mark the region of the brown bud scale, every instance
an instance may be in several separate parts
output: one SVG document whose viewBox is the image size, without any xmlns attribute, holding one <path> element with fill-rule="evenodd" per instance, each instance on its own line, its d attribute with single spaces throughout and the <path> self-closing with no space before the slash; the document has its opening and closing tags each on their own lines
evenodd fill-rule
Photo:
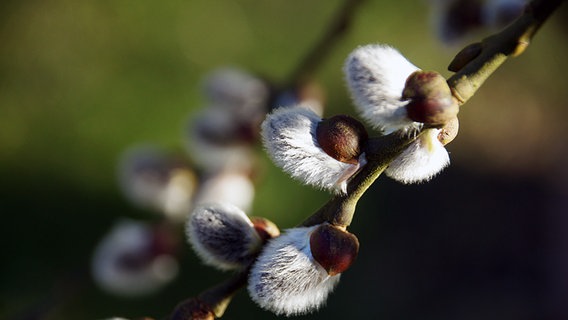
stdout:
<svg viewBox="0 0 568 320">
<path fill-rule="evenodd" d="M 213 311 L 210 306 L 209 306 L 199 299 L 195 298 L 191 298 L 180 303 L 174 310 L 171 315 L 169 319 L 172 320 L 214 320 L 215 316 Z"/>
<path fill-rule="evenodd" d="M 259 235 L 263 243 L 265 243 L 269 240 L 280 235 L 280 231 L 276 224 L 269 220 L 265 218 L 259 217 L 251 217 L 251 221 L 255 230 Z"/>
<path fill-rule="evenodd" d="M 448 71 L 457 72 L 459 71 L 479 55 L 482 51 L 483 47 L 481 43 L 477 42 L 467 46 L 458 53 L 451 62 L 448 67 Z"/>
<path fill-rule="evenodd" d="M 445 78 L 438 73 L 433 71 L 416 71 L 408 77 L 402 96 L 402 100 L 410 100 L 406 106 L 407 114 L 411 120 L 431 125 L 443 125 L 455 118 L 459 110 L 458 104 L 453 96 Z"/>
<path fill-rule="evenodd" d="M 339 274 L 347 270 L 357 257 L 359 246 L 359 242 L 356 236 L 344 230 L 326 223 L 324 223 L 315 229 L 310 236 L 310 249 L 315 260 L 332 276 Z"/>
<path fill-rule="evenodd" d="M 363 144 L 367 142 L 368 136 L 367 131 L 359 121 L 347 115 L 337 115 L 319 122 L 316 131 L 316 139 L 319 145 L 328 155 L 341 162 L 356 164 L 363 148 Z"/>
</svg>

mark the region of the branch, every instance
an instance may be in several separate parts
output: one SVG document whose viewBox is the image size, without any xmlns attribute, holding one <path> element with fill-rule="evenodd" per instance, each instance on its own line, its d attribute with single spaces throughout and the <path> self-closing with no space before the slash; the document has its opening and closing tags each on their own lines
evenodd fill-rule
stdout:
<svg viewBox="0 0 568 320">
<path fill-rule="evenodd" d="M 480 43 L 468 46 L 458 53 L 450 65 L 450 70 L 458 72 L 447 80 L 454 96 L 458 101 L 460 105 L 466 102 L 477 90 L 481 85 L 509 56 L 517 56 L 523 52 L 536 32 L 564 0 L 535 0 L 528 4 L 522 16 L 504 30 L 485 39 Z M 324 222 L 328 222 L 337 226 L 346 227 L 351 223 L 357 202 L 397 155 L 417 137 L 406 137 L 396 133 L 384 137 L 371 140 L 366 151 L 366 156 L 369 162 L 363 168 L 349 183 L 347 194 L 333 197 L 317 211 L 300 224 L 303 226 L 310 226 Z"/>
<path fill-rule="evenodd" d="M 349 28 L 352 22 L 354 14 L 359 5 L 365 0 L 346 0 L 336 13 L 323 36 L 318 41 L 290 74 L 285 84 L 285 88 L 301 86 L 322 63 L 326 54 L 332 51 L 333 46 L 337 44 L 340 39 L 346 32 Z"/>
<path fill-rule="evenodd" d="M 523 52 L 538 29 L 560 5 L 564 0 L 533 0 L 526 8 L 522 16 L 504 30 L 464 49 L 454 59 L 449 68 L 456 73 L 448 79 L 448 83 L 460 105 L 469 100 L 488 77 L 510 56 L 517 56 Z M 381 137 L 370 139 L 364 151 L 368 162 L 348 183 L 346 195 L 336 195 L 303 222 L 300 226 L 311 226 L 325 222 L 344 228 L 350 225 L 354 215 L 357 202 L 398 154 L 423 133 L 412 136 L 400 132 Z M 248 268 L 219 285 L 205 291 L 196 298 L 189 299 L 179 304 L 169 320 L 186 319 L 189 312 L 202 311 L 208 316 L 221 317 L 235 291 L 244 286 L 247 280 L 249 270 Z M 363 0 L 346 0 L 327 32 L 292 73 L 289 78 L 287 84 L 294 87 L 306 80 L 320 64 L 323 56 L 336 42 L 346 30 L 355 9 Z"/>
<path fill-rule="evenodd" d="M 204 291 L 195 298 L 190 298 L 178 304 L 172 313 L 168 320 L 205 319 L 221 318 L 229 304 L 234 294 L 240 289 L 246 285 L 248 277 L 249 268 L 235 275 L 221 283 Z"/>
<path fill-rule="evenodd" d="M 368 162 L 349 182 L 347 188 L 347 193 L 343 195 L 337 195 L 331 199 L 322 207 L 303 222 L 302 221 L 301 226 L 310 226 L 326 222 L 330 223 L 337 226 L 346 227 L 350 225 L 355 212 L 357 202 L 397 155 L 401 153 L 410 143 L 420 136 L 420 134 L 415 136 L 397 132 L 384 136 L 370 139 L 364 151 Z"/>
<path fill-rule="evenodd" d="M 324 60 L 323 58 L 328 54 L 346 32 L 351 24 L 355 12 L 358 6 L 364 2 L 364 0 L 345 0 L 343 4 L 338 10 L 328 26 L 324 34 L 289 75 L 284 84 L 283 88 L 294 88 L 301 87 L 321 64 Z M 193 318 L 210 319 L 211 317 L 220 318 L 230 302 L 235 292 L 246 285 L 250 266 L 249 267 L 220 284 L 204 291 L 198 296 L 187 299 L 178 304 L 167 320 L 189 319 Z M 268 105 L 268 110 L 272 107 Z"/>
<path fill-rule="evenodd" d="M 456 55 L 449 67 L 450 71 L 458 71 L 448 79 L 448 83 L 460 105 L 469 100 L 488 77 L 504 63 L 509 56 L 518 56 L 526 49 L 535 34 L 541 26 L 564 0 L 534 0 L 527 5 L 522 15 L 505 29 L 498 33 L 484 39 L 480 42 L 469 46 Z"/>
</svg>

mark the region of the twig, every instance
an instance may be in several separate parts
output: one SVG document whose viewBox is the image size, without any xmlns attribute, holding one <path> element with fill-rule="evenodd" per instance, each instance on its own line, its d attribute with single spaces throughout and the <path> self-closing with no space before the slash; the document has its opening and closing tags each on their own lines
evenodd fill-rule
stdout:
<svg viewBox="0 0 568 320">
<path fill-rule="evenodd" d="M 346 227 L 350 225 L 355 212 L 357 202 L 367 190 L 387 167 L 391 161 L 413 141 L 419 136 L 401 135 L 395 132 L 389 135 L 370 139 L 366 147 L 365 153 L 369 162 L 363 167 L 361 171 L 350 180 L 347 187 L 347 193 L 343 195 L 337 195 L 330 200 L 301 224 L 303 226 L 310 226 L 326 222 L 330 223 L 337 226 Z"/>
<path fill-rule="evenodd" d="M 458 54 L 454 60 L 462 60 L 459 71 L 447 80 L 453 94 L 461 104 L 465 103 L 477 90 L 488 77 L 510 56 L 515 56 L 523 52 L 538 29 L 544 23 L 564 0 L 535 0 L 528 4 L 522 16 L 502 31 L 483 40 L 478 50 L 474 50 L 475 55 L 471 55 L 472 46 L 468 46 Z M 383 140 L 372 141 L 366 151 L 366 155 L 369 162 L 348 184 L 348 191 L 346 195 L 336 196 L 329 201 L 300 225 L 308 226 L 320 223 L 325 221 L 341 227 L 347 227 L 351 223 L 357 202 L 365 192 L 374 182 L 386 168 L 395 156 L 417 137 L 410 138 L 391 134 Z"/>
<path fill-rule="evenodd" d="M 525 49 L 536 32 L 563 0 L 535 0 L 529 4 L 521 17 L 501 32 L 485 39 L 471 51 L 471 45 L 455 57 L 460 60 L 458 72 L 448 79 L 449 85 L 460 104 L 465 103 L 491 74 L 510 56 L 516 56 Z M 345 228 L 351 223 L 357 202 L 396 156 L 409 144 L 419 136 L 411 136 L 395 133 L 383 137 L 371 139 L 365 150 L 368 162 L 359 173 L 352 178 L 348 185 L 346 194 L 334 197 L 301 224 L 303 226 L 311 226 L 325 221 Z M 287 83 L 293 87 L 303 82 L 322 61 L 322 56 L 328 52 L 346 30 L 355 9 L 364 0 L 346 0 L 327 32 L 291 74 Z M 221 284 L 203 292 L 197 299 L 209 305 L 217 318 L 221 316 L 235 291 L 244 286 L 248 277 L 248 269 Z M 184 306 L 183 301 L 176 310 Z"/>
<path fill-rule="evenodd" d="M 283 88 L 296 88 L 301 87 L 321 64 L 326 56 L 349 28 L 356 10 L 358 6 L 364 2 L 364 0 L 346 0 L 338 10 L 322 37 L 318 41 L 290 74 L 284 83 Z M 248 278 L 248 269 L 236 275 L 216 286 L 203 291 L 197 298 L 190 298 L 178 304 L 171 315 L 165 319 L 180 319 L 195 311 L 196 308 L 203 307 L 209 308 L 214 314 L 216 318 L 220 318 L 230 302 L 234 293 L 245 285 Z"/>
<path fill-rule="evenodd" d="M 505 29 L 498 33 L 484 39 L 478 45 L 479 49 L 476 55 L 466 58 L 464 65 L 460 70 L 451 70 L 458 72 L 448 79 L 448 84 L 461 105 L 470 99 L 488 77 L 500 66 L 504 63 L 509 56 L 517 56 L 524 51 L 539 28 L 560 5 L 564 0 L 534 0 L 527 5 L 522 15 Z M 468 53 L 462 50 L 453 61 L 461 59 Z"/>
<path fill-rule="evenodd" d="M 170 320 L 203 319 L 209 319 L 222 317 L 232 298 L 237 291 L 246 285 L 249 271 L 247 267 L 247 269 L 235 275 L 225 281 L 202 292 L 196 297 L 190 298 L 178 304 L 170 316 L 166 319 Z"/>
<path fill-rule="evenodd" d="M 301 86 L 314 72 L 323 62 L 325 57 L 338 42 L 347 31 L 352 22 L 355 11 L 365 0 L 346 0 L 336 13 L 324 34 L 305 56 L 297 66 L 290 74 L 287 79 L 285 88 L 296 87 Z"/>
</svg>

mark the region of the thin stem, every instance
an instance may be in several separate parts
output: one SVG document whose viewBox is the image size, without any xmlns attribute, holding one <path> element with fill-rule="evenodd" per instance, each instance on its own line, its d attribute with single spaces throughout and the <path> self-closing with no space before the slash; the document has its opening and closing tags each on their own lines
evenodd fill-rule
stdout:
<svg viewBox="0 0 568 320">
<path fill-rule="evenodd" d="M 248 277 L 248 269 L 235 275 L 224 282 L 201 293 L 198 297 L 200 300 L 208 304 L 212 308 L 215 315 L 218 319 L 222 316 L 229 304 L 233 296 L 238 290 L 246 285 Z"/>
<path fill-rule="evenodd" d="M 501 32 L 482 40 L 480 51 L 468 61 L 465 62 L 463 67 L 447 81 L 460 104 L 465 103 L 477 90 L 488 77 L 510 56 L 515 56 L 523 52 L 536 32 L 562 2 L 564 0 L 535 0 L 528 4 L 522 16 Z M 348 183 L 348 192 L 344 195 L 336 195 L 311 216 L 301 223 L 302 226 L 309 226 L 325 222 L 344 227 L 348 227 L 353 218 L 357 202 L 365 192 L 387 167 L 394 157 L 402 151 L 413 139 L 395 134 L 372 141 L 366 151 L 367 158 L 370 162 Z"/>
<path fill-rule="evenodd" d="M 181 320 L 197 318 L 204 319 L 221 318 L 235 293 L 240 289 L 246 285 L 250 268 L 248 268 L 221 283 L 204 291 L 196 297 L 189 298 L 177 305 L 171 315 L 165 319 L 169 320 Z"/>
<path fill-rule="evenodd" d="M 516 56 L 522 53 L 529 44 L 532 38 L 541 26 L 560 5 L 564 0 L 535 0 L 528 4 L 521 16 L 501 32 L 483 39 L 480 45 L 480 52 L 475 56 L 456 73 L 448 79 L 448 84 L 461 105 L 470 99 L 488 77 L 504 63 L 509 56 Z M 459 59 L 462 52 L 455 57 Z"/>
<path fill-rule="evenodd" d="M 325 57 L 339 41 L 349 28 L 352 22 L 355 11 L 365 0 L 346 0 L 336 13 L 324 34 L 315 44 L 297 66 L 290 74 L 285 83 L 285 88 L 301 86 L 314 72 L 323 62 Z"/>
<path fill-rule="evenodd" d="M 490 75 L 510 56 L 515 56 L 523 52 L 536 32 L 564 0 L 535 0 L 530 3 L 522 16 L 502 32 L 484 39 L 480 45 L 480 49 L 470 60 L 469 56 L 453 76 L 448 79 L 448 83 L 459 103 L 463 104 L 470 98 Z M 310 226 L 326 222 L 342 227 L 349 226 L 353 218 L 357 202 L 397 155 L 405 149 L 416 137 L 395 133 L 382 137 L 370 139 L 365 151 L 368 162 L 359 173 L 349 181 L 346 194 L 334 196 L 316 212 L 299 225 L 303 226 Z M 351 21 L 351 17 L 355 9 L 363 0 L 346 0 L 327 32 L 291 74 L 287 83 L 291 87 L 296 86 L 306 80 L 320 64 L 325 53 L 329 52 L 331 48 L 346 30 Z M 222 283 L 203 292 L 196 298 L 208 305 L 217 317 L 221 317 L 232 297 L 236 291 L 245 285 L 248 277 L 249 269 L 247 269 Z"/>
<path fill-rule="evenodd" d="M 366 156 L 368 163 L 349 181 L 346 194 L 336 195 L 325 204 L 317 211 L 300 224 L 303 226 L 310 226 L 326 222 L 330 223 L 337 226 L 346 227 L 350 225 L 354 215 L 357 203 L 364 193 L 374 182 L 386 168 L 395 157 L 420 135 L 415 136 L 403 135 L 399 133 L 393 133 L 389 135 L 370 139 L 365 150 Z"/>
</svg>

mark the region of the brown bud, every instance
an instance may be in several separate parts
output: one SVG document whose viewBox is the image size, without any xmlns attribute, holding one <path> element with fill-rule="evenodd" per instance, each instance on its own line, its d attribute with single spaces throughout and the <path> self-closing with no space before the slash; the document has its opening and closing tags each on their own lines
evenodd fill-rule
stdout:
<svg viewBox="0 0 568 320">
<path fill-rule="evenodd" d="M 359 247 L 359 242 L 356 236 L 344 230 L 326 223 L 324 223 L 315 229 L 310 236 L 310 246 L 311 252 L 314 258 L 328 273 L 331 276 L 341 273 L 348 269 L 357 256 Z"/>
<path fill-rule="evenodd" d="M 341 162 L 356 164 L 363 148 L 363 144 L 367 142 L 368 136 L 365 128 L 358 120 L 346 115 L 337 115 L 319 122 L 316 131 L 316 138 L 319 145 L 328 155 Z"/>
<path fill-rule="evenodd" d="M 259 235 L 263 242 L 264 243 L 270 239 L 276 237 L 280 235 L 280 231 L 276 224 L 269 220 L 265 218 L 259 217 L 250 217 L 254 228 Z"/>
<path fill-rule="evenodd" d="M 410 100 L 406 107 L 408 116 L 411 120 L 431 125 L 443 125 L 455 117 L 459 111 L 459 107 L 451 92 L 445 78 L 438 73 L 433 71 L 417 71 L 408 76 L 402 96 L 402 100 Z"/>
<path fill-rule="evenodd" d="M 448 67 L 448 71 L 457 72 L 459 71 L 474 59 L 480 54 L 483 48 L 482 43 L 478 42 L 467 46 L 458 53 L 451 62 Z"/>
<path fill-rule="evenodd" d="M 213 310 L 206 304 L 202 301 L 196 298 L 191 298 L 182 302 L 175 308 L 170 317 L 169 320 L 214 320 L 215 316 Z"/>
</svg>

